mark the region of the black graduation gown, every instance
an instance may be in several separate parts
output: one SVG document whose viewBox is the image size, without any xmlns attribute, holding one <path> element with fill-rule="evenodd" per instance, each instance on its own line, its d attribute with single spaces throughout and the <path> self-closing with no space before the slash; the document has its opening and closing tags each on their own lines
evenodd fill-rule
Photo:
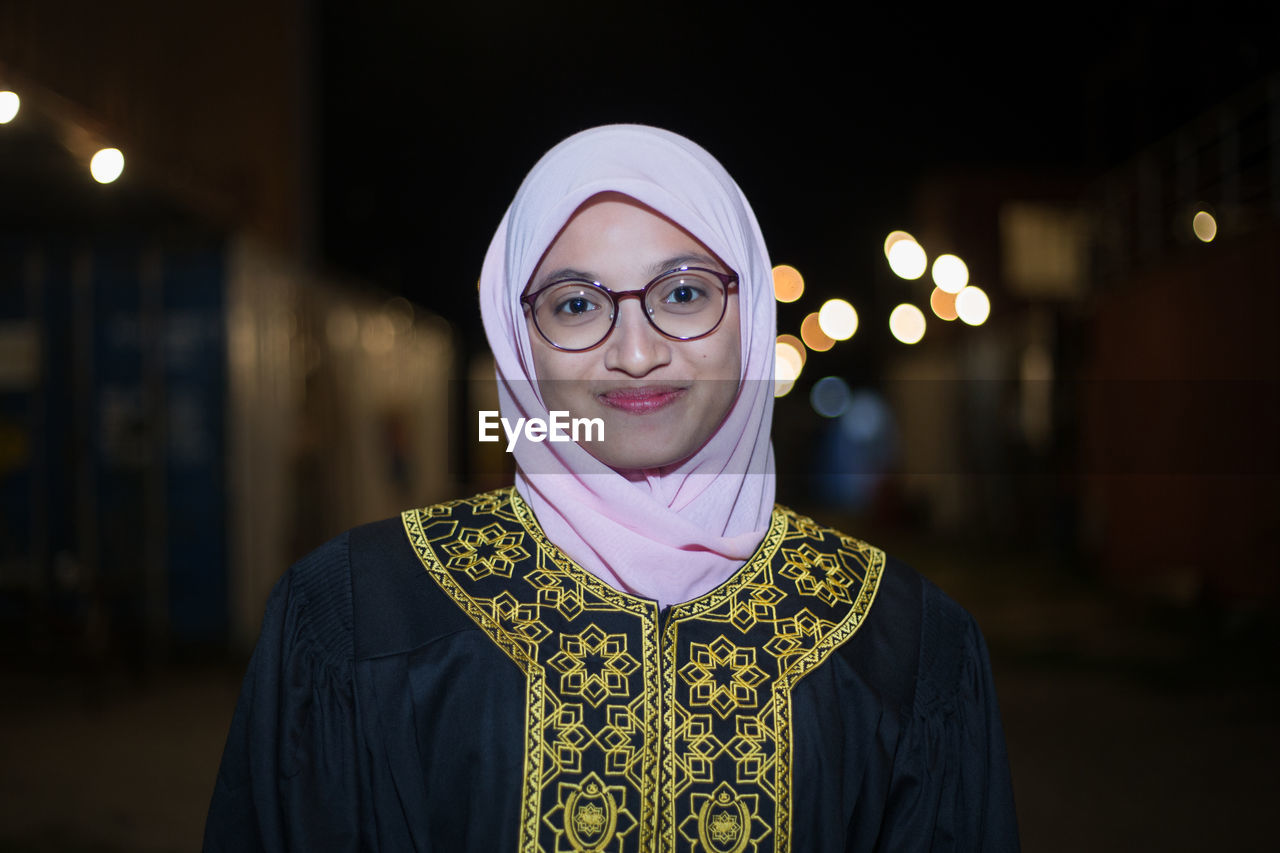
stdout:
<svg viewBox="0 0 1280 853">
<path fill-rule="evenodd" d="M 878 550 L 778 506 L 759 552 L 725 584 L 696 600 L 659 612 L 656 603 L 615 592 L 547 542 L 528 507 L 511 488 L 354 528 L 291 566 L 272 593 L 232 723 L 206 826 L 205 850 L 585 851 L 1016 851 L 1016 821 L 1000 720 L 984 641 L 972 618 L 928 581 Z"/>
</svg>

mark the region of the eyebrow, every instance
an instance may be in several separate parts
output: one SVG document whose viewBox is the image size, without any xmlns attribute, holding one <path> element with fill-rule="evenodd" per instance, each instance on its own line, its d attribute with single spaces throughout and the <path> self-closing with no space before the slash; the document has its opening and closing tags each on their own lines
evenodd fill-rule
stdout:
<svg viewBox="0 0 1280 853">
<path fill-rule="evenodd" d="M 650 266 L 647 273 L 652 276 L 687 265 L 704 265 L 712 267 L 717 267 L 719 263 L 710 257 L 699 253 L 683 254 L 668 258 Z"/>
<path fill-rule="evenodd" d="M 668 271 L 687 265 L 705 265 L 712 268 L 719 268 L 721 265 L 711 257 L 700 253 L 683 253 L 659 261 L 650 265 L 646 270 L 646 274 L 651 278 Z M 569 279 L 604 283 L 598 275 L 573 268 L 564 267 L 541 276 L 530 292 L 537 292 L 553 282 Z"/>
</svg>

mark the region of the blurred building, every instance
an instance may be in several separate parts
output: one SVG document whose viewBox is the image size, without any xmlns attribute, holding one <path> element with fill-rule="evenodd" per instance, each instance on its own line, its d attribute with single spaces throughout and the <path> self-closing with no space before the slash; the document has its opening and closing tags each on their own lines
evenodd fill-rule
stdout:
<svg viewBox="0 0 1280 853">
<path fill-rule="evenodd" d="M 895 486 L 935 529 L 1055 549 L 1072 563 L 1133 592 L 1184 602 L 1211 600 L 1237 607 L 1280 600 L 1280 570 L 1268 547 L 1280 518 L 1280 341 L 1271 328 L 1280 312 L 1280 78 L 1264 79 L 1101 176 L 993 172 L 938 175 L 921 184 L 915 234 L 930 253 L 963 254 L 972 279 L 990 294 L 990 318 L 975 328 L 930 313 L 927 336 L 889 357 L 886 374 L 904 452 Z M 915 283 L 910 298 L 927 305 L 929 284 Z"/>
<path fill-rule="evenodd" d="M 177 645 L 219 647 L 253 640 L 269 588 L 293 559 L 348 526 L 452 495 L 454 474 L 442 450 L 450 446 L 453 333 L 445 322 L 397 297 L 318 269 L 314 252 L 310 115 L 313 42 L 303 2 L 131 3 L 127 8 L 64 2 L 14 2 L 0 7 L 0 88 L 21 97 L 18 113 L 0 128 L 0 531 L 0 624 L 12 651 L 95 659 L 121 653 L 146 658 Z M 123 151 L 124 173 L 105 185 L 90 178 L 90 159 L 104 147 Z"/>
</svg>

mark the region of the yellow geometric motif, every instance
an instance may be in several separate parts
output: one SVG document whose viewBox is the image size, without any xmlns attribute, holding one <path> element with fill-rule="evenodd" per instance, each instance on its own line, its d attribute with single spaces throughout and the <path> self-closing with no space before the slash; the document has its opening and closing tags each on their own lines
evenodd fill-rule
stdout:
<svg viewBox="0 0 1280 853">
<path fill-rule="evenodd" d="M 696 849 L 713 853 L 743 853 L 748 847 L 755 852 L 760 842 L 771 832 L 770 827 L 758 816 L 757 795 L 739 794 L 726 783 L 722 783 L 710 794 L 695 794 L 692 799 L 693 805 L 691 812 L 681 823 L 680 834 L 694 844 Z"/>
<path fill-rule="evenodd" d="M 526 680 L 525 765 L 518 851 L 615 851 L 733 853 L 788 850 L 791 833 L 791 689 L 861 626 L 874 601 L 885 559 L 881 551 L 778 506 L 758 552 L 727 582 L 713 592 L 659 614 L 656 603 L 616 591 L 574 563 L 547 540 L 527 504 L 510 488 L 402 514 L 406 532 L 425 569 L 447 595 L 519 666 Z"/>
<path fill-rule="evenodd" d="M 585 697 L 596 708 L 608 697 L 626 696 L 627 678 L 639 667 L 639 663 L 626 651 L 627 641 L 625 634 L 605 634 L 598 625 L 592 624 L 581 635 L 560 635 L 560 651 L 548 660 L 549 664 L 561 672 L 560 692 L 565 695 Z"/>
<path fill-rule="evenodd" d="M 831 605 L 851 602 L 850 589 L 855 579 L 844 568 L 839 553 L 820 553 L 807 542 L 796 549 L 785 549 L 781 552 L 784 562 L 779 571 L 783 576 L 793 579 L 804 595 L 815 595 Z"/>
<path fill-rule="evenodd" d="M 635 819 L 624 806 L 625 792 L 621 786 L 609 786 L 593 771 L 578 784 L 562 783 L 557 787 L 557 803 L 546 816 L 545 823 L 555 835 L 556 841 L 553 850 L 580 853 L 592 853 L 609 849 L 617 841 L 624 839 L 635 827 Z"/>
<path fill-rule="evenodd" d="M 530 555 L 522 546 L 524 536 L 518 532 L 504 530 L 501 526 L 495 523 L 481 528 L 463 528 L 455 540 L 443 546 L 442 550 L 451 557 L 444 565 L 451 570 L 464 572 L 474 581 L 490 575 L 496 575 L 509 578 L 516 564 Z"/>
<path fill-rule="evenodd" d="M 756 666 L 756 648 L 738 648 L 722 635 L 710 644 L 691 643 L 690 650 L 692 660 L 679 671 L 682 678 L 690 684 L 693 706 L 712 707 L 721 718 L 726 718 L 739 708 L 753 708 L 757 706 L 756 686 L 768 676 Z"/>
</svg>

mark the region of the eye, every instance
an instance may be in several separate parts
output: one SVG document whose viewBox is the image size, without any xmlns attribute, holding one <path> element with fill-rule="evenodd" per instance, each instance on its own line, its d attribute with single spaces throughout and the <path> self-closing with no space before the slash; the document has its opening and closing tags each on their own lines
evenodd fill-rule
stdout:
<svg viewBox="0 0 1280 853">
<path fill-rule="evenodd" d="M 564 282 L 549 286 L 538 294 L 534 308 L 545 321 L 563 324 L 572 324 L 588 322 L 597 317 L 607 316 L 609 312 L 600 310 L 608 307 L 608 297 L 596 287 L 579 282 Z"/>
<path fill-rule="evenodd" d="M 705 292 L 687 282 L 683 282 L 670 289 L 663 302 L 672 303 L 689 303 L 699 299 L 705 298 Z"/>
<path fill-rule="evenodd" d="M 718 284 L 707 277 L 693 272 L 681 272 L 659 282 L 650 293 L 649 302 L 653 308 L 669 313 L 689 314 L 710 307 L 717 301 L 714 297 L 719 293 Z"/>
<path fill-rule="evenodd" d="M 559 314 L 578 315 L 592 311 L 598 308 L 593 302 L 584 295 L 576 295 L 564 299 L 555 304 L 554 309 L 555 313 Z"/>
</svg>

